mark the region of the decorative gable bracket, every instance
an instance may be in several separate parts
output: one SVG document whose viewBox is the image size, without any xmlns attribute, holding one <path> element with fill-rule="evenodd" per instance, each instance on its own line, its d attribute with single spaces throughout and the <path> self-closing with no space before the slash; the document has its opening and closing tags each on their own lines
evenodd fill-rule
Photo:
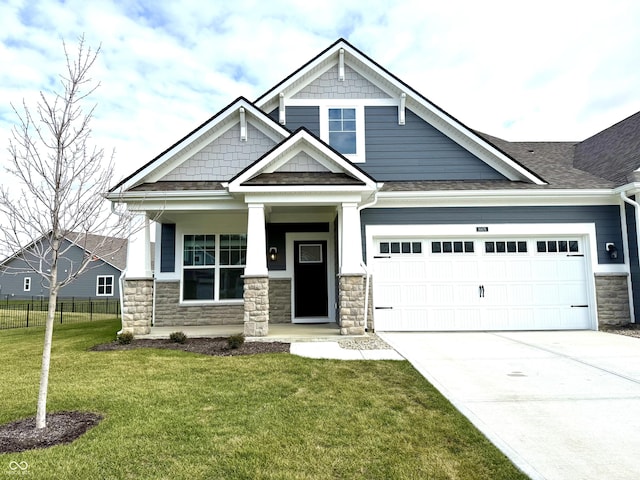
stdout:
<svg viewBox="0 0 640 480">
<path fill-rule="evenodd" d="M 405 121 L 406 115 L 405 117 L 406 103 L 406 93 L 403 92 L 400 96 L 399 100 L 398 115 L 398 124 L 401 125 L 405 125 Z"/>
</svg>

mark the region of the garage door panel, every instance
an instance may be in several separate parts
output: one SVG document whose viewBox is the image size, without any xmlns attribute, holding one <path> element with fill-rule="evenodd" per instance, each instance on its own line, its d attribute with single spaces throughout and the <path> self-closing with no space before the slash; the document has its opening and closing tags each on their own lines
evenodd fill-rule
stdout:
<svg viewBox="0 0 640 480">
<path fill-rule="evenodd" d="M 535 240 L 530 240 L 527 248 L 520 249 L 521 240 L 517 240 L 518 250 L 498 250 L 505 244 L 503 240 L 493 242 L 495 247 L 490 251 L 483 240 L 475 240 L 475 249 L 460 251 L 444 250 L 445 241 L 439 242 L 443 250 L 432 249 L 429 239 L 425 239 L 418 255 L 398 255 L 383 259 L 374 259 L 374 304 L 394 308 L 387 310 L 375 310 L 376 329 L 385 330 L 421 331 L 426 330 L 522 330 L 591 328 L 591 309 L 574 307 L 588 304 L 587 273 L 586 259 L 583 255 L 537 250 Z"/>
</svg>

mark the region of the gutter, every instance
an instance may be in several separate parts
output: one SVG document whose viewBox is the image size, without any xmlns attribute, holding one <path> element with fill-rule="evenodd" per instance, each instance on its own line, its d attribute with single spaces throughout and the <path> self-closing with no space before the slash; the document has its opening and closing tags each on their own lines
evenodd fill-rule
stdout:
<svg viewBox="0 0 640 480">
<path fill-rule="evenodd" d="M 364 321 L 365 333 L 368 329 L 368 315 L 370 280 L 371 275 L 369 270 L 366 264 L 361 260 L 360 265 L 365 272 L 366 277 L 365 286 L 364 315 Z M 358 214 L 364 209 L 374 205 L 377 203 L 378 190 L 376 190 L 373 195 L 373 200 L 358 207 Z M 371 330 L 375 332 L 374 320 L 372 317 L 372 326 Z"/>
<path fill-rule="evenodd" d="M 636 245 L 639 257 L 640 255 L 640 204 L 629 197 L 626 191 L 620 191 L 620 196 L 623 201 L 633 206 L 635 211 L 636 241 Z M 633 300 L 633 296 L 632 283 L 629 278 L 628 287 L 629 304 L 630 308 L 631 320 L 635 324 L 635 306 Z M 629 268 L 631 262 L 630 255 L 628 255 L 629 263 Z M 624 209 L 622 213 L 624 215 Z"/>
</svg>

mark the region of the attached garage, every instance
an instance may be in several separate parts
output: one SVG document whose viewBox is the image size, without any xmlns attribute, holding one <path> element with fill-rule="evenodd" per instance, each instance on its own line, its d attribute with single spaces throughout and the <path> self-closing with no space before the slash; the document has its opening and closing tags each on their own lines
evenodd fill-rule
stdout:
<svg viewBox="0 0 640 480">
<path fill-rule="evenodd" d="M 369 255 L 373 276 L 374 328 L 379 331 L 541 330 L 594 329 L 595 306 L 591 292 L 588 237 L 579 235 L 556 235 L 457 237 L 417 237 L 413 235 L 400 237 L 384 236 L 372 237 L 367 248 L 374 249 Z"/>
</svg>

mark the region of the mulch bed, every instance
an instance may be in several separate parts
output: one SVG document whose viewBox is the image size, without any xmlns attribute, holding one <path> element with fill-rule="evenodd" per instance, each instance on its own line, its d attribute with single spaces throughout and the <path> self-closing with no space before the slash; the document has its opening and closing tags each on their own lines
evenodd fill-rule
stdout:
<svg viewBox="0 0 640 480">
<path fill-rule="evenodd" d="M 46 427 L 42 429 L 35 429 L 35 416 L 5 424 L 0 426 L 0 453 L 12 453 L 35 449 L 39 449 L 72 442 L 101 421 L 103 416 L 89 412 L 72 411 L 47 414 Z M 177 343 L 170 340 L 160 339 L 135 339 L 129 344 L 121 344 L 116 341 L 95 346 L 90 349 L 96 351 L 131 350 L 141 348 L 153 348 L 179 350 L 215 356 L 228 356 L 249 355 L 269 353 L 288 353 L 290 349 L 290 343 L 274 342 L 245 342 L 239 348 L 233 349 L 229 348 L 227 338 L 189 338 L 183 343 Z"/>
<path fill-rule="evenodd" d="M 35 416 L 13 422 L 8 424 L 0 425 L 0 453 L 12 453 L 35 449 L 46 448 L 56 445 L 70 443 L 100 422 L 102 416 L 89 412 L 58 412 L 46 415 L 46 427 L 42 429 L 35 429 Z"/>
<path fill-rule="evenodd" d="M 290 344 L 281 342 L 244 342 L 238 349 L 229 349 L 227 338 L 220 337 L 218 338 L 187 338 L 184 343 L 177 343 L 167 339 L 134 339 L 128 344 L 121 344 L 116 341 L 109 343 L 94 346 L 91 350 L 96 351 L 127 350 L 142 348 L 157 348 L 164 349 L 179 350 L 215 356 L 229 356 L 248 355 L 268 353 L 288 353 L 290 350 Z"/>
</svg>

